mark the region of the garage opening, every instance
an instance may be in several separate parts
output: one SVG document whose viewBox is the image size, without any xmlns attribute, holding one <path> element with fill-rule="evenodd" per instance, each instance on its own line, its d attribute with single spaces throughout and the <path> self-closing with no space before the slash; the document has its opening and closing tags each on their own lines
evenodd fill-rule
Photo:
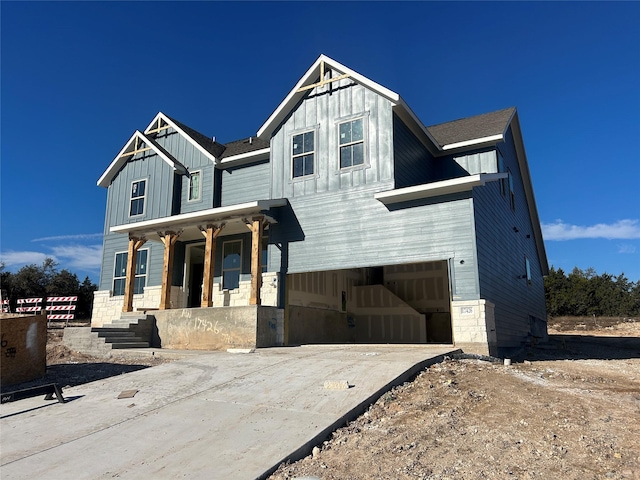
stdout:
<svg viewBox="0 0 640 480">
<path fill-rule="evenodd" d="M 418 263 L 290 274 L 287 278 L 285 335 L 288 345 L 318 343 L 401 343 L 405 344 L 452 343 L 451 302 L 447 261 Z"/>
</svg>

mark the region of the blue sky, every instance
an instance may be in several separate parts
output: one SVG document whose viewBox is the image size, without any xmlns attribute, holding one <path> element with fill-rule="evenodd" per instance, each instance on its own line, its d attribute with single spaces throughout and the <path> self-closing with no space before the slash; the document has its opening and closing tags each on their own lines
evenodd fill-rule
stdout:
<svg viewBox="0 0 640 480">
<path fill-rule="evenodd" d="M 106 192 L 95 183 L 134 131 L 144 129 L 159 110 L 222 143 L 253 135 L 321 52 L 401 95 L 426 126 L 513 106 L 518 108 L 550 265 L 570 271 L 575 266 L 640 279 L 640 2 L 446 2 L 328 2 L 324 3 L 268 2 L 1 2 L 1 152 L 0 258 L 11 272 L 50 256 L 82 278 L 98 279 Z"/>
</svg>

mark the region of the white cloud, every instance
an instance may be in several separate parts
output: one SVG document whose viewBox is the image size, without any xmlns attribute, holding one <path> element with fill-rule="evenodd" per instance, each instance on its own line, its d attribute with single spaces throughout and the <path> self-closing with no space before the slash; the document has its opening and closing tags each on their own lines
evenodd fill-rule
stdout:
<svg viewBox="0 0 640 480">
<path fill-rule="evenodd" d="M 566 224 L 562 220 L 558 220 L 553 223 L 542 223 L 543 233 L 545 240 L 554 240 L 559 241 L 579 239 L 593 239 L 597 238 L 610 239 L 640 239 L 640 224 L 639 220 L 625 219 L 609 224 L 602 223 L 589 226 L 585 226 Z"/>
<path fill-rule="evenodd" d="M 52 255 L 41 252 L 29 251 L 9 251 L 0 253 L 0 259 L 7 267 L 12 266 L 21 266 L 33 264 L 42 264 L 47 257 L 52 258 L 56 261 L 58 260 Z"/>
<path fill-rule="evenodd" d="M 631 244 L 622 244 L 618 245 L 618 253 L 623 254 L 635 254 L 636 252 L 636 246 Z"/>
<path fill-rule="evenodd" d="M 37 238 L 30 241 L 34 242 L 54 241 L 67 240 L 90 240 L 98 238 L 102 238 L 103 234 L 101 233 L 94 233 L 92 234 L 84 234 L 68 235 L 64 235 L 45 237 Z"/>
<path fill-rule="evenodd" d="M 64 268 L 87 270 L 95 270 L 100 268 L 102 257 L 102 245 L 64 245 L 51 247 L 54 255 L 61 260 L 64 265 L 69 266 Z"/>
</svg>

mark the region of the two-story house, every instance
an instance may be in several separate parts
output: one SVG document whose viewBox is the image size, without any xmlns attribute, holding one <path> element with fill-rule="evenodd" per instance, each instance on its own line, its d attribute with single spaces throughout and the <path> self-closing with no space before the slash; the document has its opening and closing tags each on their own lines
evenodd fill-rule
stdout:
<svg viewBox="0 0 640 480">
<path fill-rule="evenodd" d="M 543 279 L 548 267 L 517 111 L 514 107 L 426 128 L 398 94 L 325 56 L 320 55 L 253 137 L 222 144 L 159 112 L 143 132 L 136 130 L 97 182 L 108 190 L 100 287 L 95 295 L 92 325 L 99 326 L 135 309 L 156 314 L 160 344 L 175 347 L 218 348 L 215 340 L 192 340 L 201 335 L 223 335 L 225 345 L 327 343 L 451 343 L 471 351 L 495 354 L 547 333 Z M 240 310 L 244 331 L 276 331 L 276 336 L 245 338 L 235 330 Z"/>
</svg>

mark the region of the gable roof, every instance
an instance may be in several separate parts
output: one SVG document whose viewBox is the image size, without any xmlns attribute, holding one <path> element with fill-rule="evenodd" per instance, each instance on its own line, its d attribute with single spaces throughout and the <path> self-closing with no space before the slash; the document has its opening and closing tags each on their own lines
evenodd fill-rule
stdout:
<svg viewBox="0 0 640 480">
<path fill-rule="evenodd" d="M 327 68 L 335 71 L 349 78 L 390 101 L 393 109 L 421 141 L 434 153 L 439 149 L 435 140 L 402 98 L 396 93 L 341 64 L 325 55 L 320 55 L 313 65 L 309 68 L 257 132 L 258 137 L 265 140 L 269 139 L 273 133 L 302 98 L 311 92 L 311 85 L 317 82 L 323 69 Z M 303 87 L 310 87 L 308 90 Z"/>
<path fill-rule="evenodd" d="M 152 151 L 157 155 L 171 167 L 173 171 L 183 174 L 187 172 L 186 168 L 152 138 L 137 130 L 136 130 L 102 175 L 97 181 L 97 185 L 103 187 L 108 187 L 111 181 L 129 159 L 137 153 L 144 151 Z"/>
<path fill-rule="evenodd" d="M 153 127 L 160 119 L 170 126 L 196 147 L 201 152 L 215 163 L 226 148 L 221 144 L 201 133 L 176 120 L 160 111 L 145 130 L 145 134 L 149 134 Z"/>
<path fill-rule="evenodd" d="M 438 143 L 438 146 L 443 150 L 467 146 L 492 141 L 501 141 L 516 111 L 515 107 L 511 107 L 505 109 L 443 123 L 427 127 L 427 129 Z"/>
</svg>

